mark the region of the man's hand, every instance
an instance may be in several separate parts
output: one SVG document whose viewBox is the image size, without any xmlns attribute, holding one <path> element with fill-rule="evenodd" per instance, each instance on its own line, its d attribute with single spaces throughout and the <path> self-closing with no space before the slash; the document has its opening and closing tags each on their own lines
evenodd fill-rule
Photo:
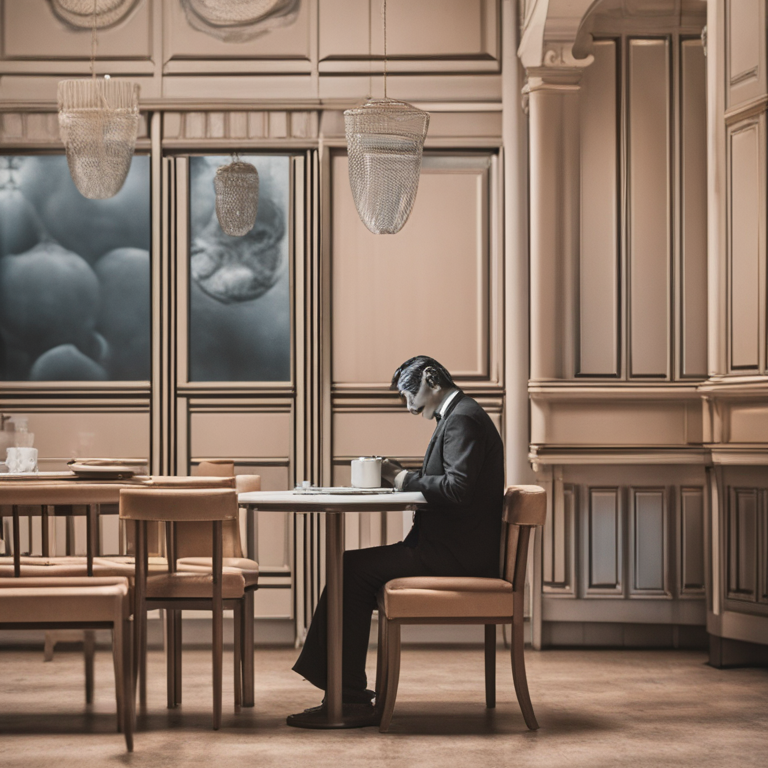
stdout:
<svg viewBox="0 0 768 768">
<path fill-rule="evenodd" d="M 381 474 L 383 479 L 390 483 L 393 487 L 395 478 L 404 468 L 400 463 L 393 459 L 385 458 L 382 462 Z"/>
</svg>

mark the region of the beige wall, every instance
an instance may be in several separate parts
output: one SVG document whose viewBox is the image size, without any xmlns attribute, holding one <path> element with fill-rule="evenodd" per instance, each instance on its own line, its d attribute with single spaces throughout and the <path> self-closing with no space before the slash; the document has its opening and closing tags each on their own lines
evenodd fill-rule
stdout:
<svg viewBox="0 0 768 768">
<path fill-rule="evenodd" d="M 406 415 L 388 387 L 393 369 L 413 353 L 433 354 L 455 372 L 458 382 L 481 400 L 505 436 L 505 336 L 508 311 L 518 312 L 524 291 L 504 299 L 505 245 L 503 227 L 501 13 L 513 30 L 514 3 L 509 0 L 391 0 L 388 4 L 389 94 L 430 110 L 431 121 L 419 194 L 409 223 L 397 237 L 374 237 L 358 221 L 347 179 L 343 110 L 382 92 L 382 21 L 379 0 L 302 0 L 296 20 L 245 42 L 226 42 L 189 25 L 178 0 L 139 0 L 133 12 L 116 26 L 99 32 L 96 71 L 140 83 L 142 119 L 138 145 L 152 160 L 153 373 L 151 381 L 127 386 L 77 387 L 77 408 L 60 387 L 3 386 L 0 392 L 0 410 L 30 413 L 46 469 L 80 453 L 150 456 L 154 472 L 183 472 L 203 458 L 232 457 L 239 472 L 261 473 L 264 488 L 287 488 L 306 478 L 319 483 L 348 482 L 348 459 L 361 453 L 386 453 L 417 464 L 430 437 L 430 424 Z M 233 149 L 292 153 L 291 265 L 293 349 L 292 380 L 277 384 L 198 384 L 187 381 L 187 157 L 192 153 L 223 153 Z M 47 0 L 6 0 L 0 7 L 0 152 L 62 151 L 55 112 L 57 81 L 89 73 L 90 31 L 71 30 L 52 14 Z M 307 619 L 317 575 L 305 569 L 304 555 L 321 540 L 314 520 L 287 525 L 279 516 L 259 516 L 258 559 L 276 573 L 274 583 L 294 589 L 273 590 L 260 615 L 295 617 L 299 634 Z M 374 520 L 349 520 L 348 547 L 401 538 L 405 519 L 401 514 Z M 516 466 L 525 468 L 528 436 L 526 424 L 507 446 Z M 525 370 L 516 371 L 515 418 L 526 411 Z M 509 338 L 526 357 L 525 328 Z M 522 115 L 516 103 L 512 124 Z M 507 54 L 514 62 L 514 42 Z"/>
</svg>

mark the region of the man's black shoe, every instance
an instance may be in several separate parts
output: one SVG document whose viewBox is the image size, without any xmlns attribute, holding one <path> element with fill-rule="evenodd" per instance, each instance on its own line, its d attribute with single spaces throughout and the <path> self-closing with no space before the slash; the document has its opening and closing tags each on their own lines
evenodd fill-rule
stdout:
<svg viewBox="0 0 768 768">
<path fill-rule="evenodd" d="M 372 703 L 368 703 L 343 703 L 342 708 L 343 725 L 337 727 L 348 728 L 364 727 L 379 724 L 380 716 Z M 327 711 L 325 705 L 321 704 L 298 713 L 290 715 L 286 718 L 287 725 L 295 727 L 321 729 L 327 727 Z"/>
</svg>

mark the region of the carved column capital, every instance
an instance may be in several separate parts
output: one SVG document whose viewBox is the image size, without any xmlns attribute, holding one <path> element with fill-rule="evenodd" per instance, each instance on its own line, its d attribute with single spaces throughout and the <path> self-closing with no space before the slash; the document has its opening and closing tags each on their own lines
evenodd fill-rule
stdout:
<svg viewBox="0 0 768 768">
<path fill-rule="evenodd" d="M 574 58 L 572 49 L 573 45 L 572 41 L 545 42 L 541 65 L 527 67 L 528 85 L 529 92 L 537 90 L 571 90 L 578 89 L 583 70 L 594 61 L 594 57 L 590 56 L 584 59 L 578 59 Z"/>
</svg>

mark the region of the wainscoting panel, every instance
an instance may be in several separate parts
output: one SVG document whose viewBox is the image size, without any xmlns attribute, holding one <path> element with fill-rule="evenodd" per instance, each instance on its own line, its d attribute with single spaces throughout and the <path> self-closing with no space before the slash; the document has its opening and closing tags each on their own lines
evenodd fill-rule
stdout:
<svg viewBox="0 0 768 768">
<path fill-rule="evenodd" d="M 413 416 L 404 409 L 368 412 L 358 411 L 340 411 L 335 413 L 333 417 L 334 456 L 351 458 L 363 455 L 377 455 L 406 458 L 423 456 L 434 429 L 434 422 Z"/>
<path fill-rule="evenodd" d="M 764 195 L 765 135 L 765 115 L 732 128 L 729 138 L 729 170 L 730 216 L 728 237 L 730 269 L 730 364 L 732 369 L 758 369 L 760 360 L 759 347 L 760 262 L 766 252 L 763 239 L 765 199 Z"/>
<path fill-rule="evenodd" d="M 29 416 L 29 431 L 35 434 L 35 446 L 39 449 L 39 470 L 50 471 L 64 469 L 67 460 L 78 457 L 142 458 L 149 459 L 150 443 L 150 417 L 147 411 L 119 411 L 119 406 L 114 411 L 70 410 L 55 412 L 35 412 L 29 409 L 23 412 Z"/>
<path fill-rule="evenodd" d="M 759 517 L 758 540 L 760 567 L 760 578 L 758 598 L 760 603 L 768 604 L 768 490 L 762 490 L 761 494 L 762 500 Z"/>
<path fill-rule="evenodd" d="M 589 488 L 587 492 L 588 498 L 588 512 L 585 536 L 586 574 L 587 578 L 586 595 L 620 596 L 623 590 L 622 583 L 622 534 L 620 492 L 618 488 Z"/>
<path fill-rule="evenodd" d="M 664 489 L 630 488 L 630 546 L 629 550 L 630 594 L 637 596 L 644 595 L 669 595 L 667 566 L 668 536 L 668 512 Z"/>
<path fill-rule="evenodd" d="M 298 4 L 297 13 L 294 19 L 284 26 L 277 25 L 258 36 L 257 41 L 251 40 L 240 42 L 221 40 L 209 33 L 195 29 L 190 25 L 180 2 L 163 2 L 163 48 L 165 72 L 169 74 L 203 72 L 211 74 L 242 71 L 252 73 L 261 71 L 286 73 L 307 72 L 312 68 L 310 59 L 313 4 L 305 1 Z M 235 64 L 238 60 L 242 63 L 239 67 Z"/>
<path fill-rule="evenodd" d="M 265 408 L 252 411 L 193 411 L 190 415 L 190 447 L 192 457 L 221 457 L 225 458 L 270 457 L 289 458 L 291 451 L 292 433 L 290 409 L 286 407 L 274 412 Z"/>
<path fill-rule="evenodd" d="M 1 50 L 4 58 L 13 59 L 39 59 L 44 61 L 54 59 L 79 59 L 82 64 L 82 73 L 88 72 L 90 51 L 90 27 L 83 30 L 67 29 L 55 15 L 49 0 L 25 0 L 21 2 L 5 2 L 0 7 L 2 14 L 0 21 Z M 138 69 L 136 60 L 148 60 L 152 53 L 152 10 L 153 0 L 146 0 L 139 3 L 124 21 L 112 27 L 98 31 L 98 46 L 97 53 L 99 58 L 131 60 L 134 73 Z M 70 3 L 61 3 L 65 7 L 74 5 Z M 34 25 L 29 22 L 34 17 Z"/>
<path fill-rule="evenodd" d="M 592 401 L 566 401 L 567 392 L 559 393 L 563 401 L 533 397 L 531 411 L 531 443 L 544 445 L 601 446 L 633 445 L 637 446 L 684 445 L 701 441 L 701 407 L 699 402 L 679 400 L 637 401 L 612 399 L 608 396 Z"/>
<path fill-rule="evenodd" d="M 403 72 L 413 67 L 414 60 L 432 59 L 428 66 L 444 69 L 450 66 L 448 61 L 439 62 L 440 58 L 453 60 L 451 68 L 455 70 L 484 71 L 498 69 L 499 41 L 496 33 L 499 5 L 493 0 L 389 0 L 387 7 L 389 69 L 394 72 Z M 383 20 L 379 0 L 319 0 L 320 15 L 319 38 L 320 71 L 339 72 L 370 72 L 370 56 L 380 57 L 383 52 Z M 378 72 L 381 66 L 380 61 L 373 61 L 373 71 Z"/>
<path fill-rule="evenodd" d="M 704 526 L 705 526 L 704 507 L 704 497 L 702 488 L 682 488 L 680 492 L 680 530 L 679 534 L 680 546 L 679 558 L 680 566 L 680 580 L 679 587 L 681 595 L 692 594 L 699 596 L 704 593 L 705 585 Z"/>
<path fill-rule="evenodd" d="M 577 641 L 574 634 L 582 623 L 642 628 L 631 643 L 625 638 L 607 644 L 643 644 L 640 636 L 647 631 L 650 644 L 666 636 L 663 645 L 682 645 L 689 630 L 702 640 L 706 626 L 705 575 L 705 544 L 706 498 L 703 488 L 705 478 L 702 466 L 649 464 L 645 466 L 564 464 L 541 468 L 537 481 L 552 489 L 552 510 L 541 539 L 542 589 L 542 640 L 544 645 L 605 645 L 606 635 L 585 635 Z M 659 630 L 660 625 L 675 629 L 674 635 Z M 563 530 L 565 542 L 559 542 L 559 530 Z"/>
<path fill-rule="evenodd" d="M 576 489 L 571 485 L 565 485 L 559 480 L 553 484 L 554 489 L 553 494 L 552 512 L 546 520 L 543 531 L 542 559 L 543 567 L 543 587 L 545 592 L 566 595 L 575 595 L 575 535 Z"/>
<path fill-rule="evenodd" d="M 374 385 L 387 390 L 395 367 L 415 354 L 428 354 L 443 363 L 455 377 L 500 381 L 498 340 L 500 269 L 492 243 L 490 192 L 493 159 L 490 154 L 467 156 L 432 155 L 424 158 L 418 196 L 408 222 L 395 239 L 371 234 L 361 222 L 353 202 L 348 177 L 348 162 L 345 153 L 333 156 L 332 287 L 332 353 L 333 381 L 337 384 Z M 449 312 L 451 328 L 435 334 L 436 320 Z"/>
<path fill-rule="evenodd" d="M 669 308 L 671 221 L 669 128 L 670 124 L 669 69 L 669 44 L 667 40 L 629 39 L 628 44 L 628 122 L 629 126 L 628 149 L 629 178 L 628 243 L 630 363 L 630 377 L 665 377 L 669 375 Z"/>
<path fill-rule="evenodd" d="M 726 20 L 726 89 L 727 108 L 732 108 L 766 93 L 765 10 L 765 3 L 758 0 L 726 0 L 725 16 Z"/>
<path fill-rule="evenodd" d="M 680 106 L 681 216 L 680 294 L 679 374 L 683 377 L 704 377 L 707 372 L 707 338 L 702 331 L 707 325 L 707 166 L 701 159 L 707 157 L 706 116 L 706 62 L 700 40 L 684 40 L 680 47 L 681 70 L 680 85 L 681 102 Z"/>
<path fill-rule="evenodd" d="M 579 262 L 579 318 L 577 364 L 577 375 L 598 376 L 619 376 L 619 225 L 617 153 L 618 132 L 617 119 L 617 46 L 615 41 L 601 41 L 594 44 L 595 61 L 584 72 L 581 85 L 580 111 L 581 117 L 581 244 Z"/>
<path fill-rule="evenodd" d="M 728 577 L 727 596 L 731 599 L 755 601 L 756 597 L 758 560 L 757 555 L 758 516 L 758 489 L 730 488 L 727 515 L 727 531 Z"/>
</svg>

